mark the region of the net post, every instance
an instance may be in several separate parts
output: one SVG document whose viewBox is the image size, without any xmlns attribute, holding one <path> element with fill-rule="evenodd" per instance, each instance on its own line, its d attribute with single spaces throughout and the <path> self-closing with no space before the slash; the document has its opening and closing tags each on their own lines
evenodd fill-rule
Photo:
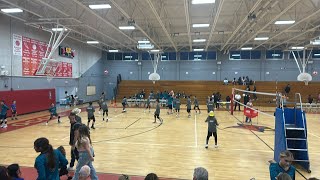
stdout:
<svg viewBox="0 0 320 180">
<path fill-rule="evenodd" d="M 232 88 L 232 94 L 230 107 L 230 111 L 231 115 L 233 115 L 234 107 L 234 97 L 235 91 L 234 93 L 234 88 Z"/>
</svg>

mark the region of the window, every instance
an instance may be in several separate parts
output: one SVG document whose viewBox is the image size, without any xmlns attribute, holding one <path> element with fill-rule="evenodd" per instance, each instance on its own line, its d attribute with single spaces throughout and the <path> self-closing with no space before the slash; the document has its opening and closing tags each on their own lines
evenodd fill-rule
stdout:
<svg viewBox="0 0 320 180">
<path fill-rule="evenodd" d="M 320 50 L 313 50 L 312 53 L 312 59 L 320 59 Z"/>
<path fill-rule="evenodd" d="M 229 55 L 229 59 L 232 60 L 248 60 L 257 59 L 261 59 L 261 51 L 255 50 L 253 51 L 230 51 Z"/>
<path fill-rule="evenodd" d="M 217 55 L 216 51 L 208 51 L 207 54 L 207 60 L 216 60 L 217 59 Z"/>
<path fill-rule="evenodd" d="M 168 53 L 169 57 L 169 60 L 177 60 L 176 54 L 177 56 L 176 52 L 170 52 Z"/>
<path fill-rule="evenodd" d="M 143 53 L 142 54 L 142 60 L 154 60 L 154 54 L 150 54 L 145 52 Z"/>
<path fill-rule="evenodd" d="M 131 61 L 131 60 L 135 61 L 134 60 L 138 59 L 138 53 L 130 52 L 126 52 L 128 53 L 123 53 L 122 58 L 123 56 L 123 60 Z"/>
<path fill-rule="evenodd" d="M 267 50 L 266 53 L 266 59 L 271 60 L 279 60 L 283 59 L 284 55 L 283 51 L 279 50 Z"/>
<path fill-rule="evenodd" d="M 115 60 L 122 60 L 122 53 L 114 53 L 115 55 Z"/>
<path fill-rule="evenodd" d="M 303 59 L 303 50 L 299 50 L 301 51 L 289 51 L 289 59 L 294 59 L 293 53 L 294 53 L 296 58 L 299 59 Z M 304 51 L 307 52 L 305 54 L 305 58 L 309 58 L 308 57 L 310 53 L 310 51 L 308 50 Z M 310 57 L 311 59 L 311 56 Z"/>
<path fill-rule="evenodd" d="M 189 58 L 189 52 L 180 52 L 180 60 L 188 60 Z"/>
<path fill-rule="evenodd" d="M 114 53 L 107 53 L 107 60 L 115 60 L 115 58 Z"/>
</svg>

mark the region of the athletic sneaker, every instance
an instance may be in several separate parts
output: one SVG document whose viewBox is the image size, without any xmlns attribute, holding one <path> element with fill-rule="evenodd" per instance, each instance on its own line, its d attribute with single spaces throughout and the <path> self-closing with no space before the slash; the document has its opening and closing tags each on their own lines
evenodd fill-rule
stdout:
<svg viewBox="0 0 320 180">
<path fill-rule="evenodd" d="M 48 123 L 48 122 L 46 122 L 45 124 L 47 127 Z"/>
<path fill-rule="evenodd" d="M 60 119 L 59 121 L 58 119 L 58 123 L 61 123 Z"/>
<path fill-rule="evenodd" d="M 90 127 L 93 129 L 95 129 L 95 127 L 93 126 Z"/>
<path fill-rule="evenodd" d="M 67 170 L 70 171 L 74 171 L 74 168 L 72 167 L 68 167 Z"/>
<path fill-rule="evenodd" d="M 7 128 L 7 124 L 4 124 L 3 128 Z"/>
<path fill-rule="evenodd" d="M 106 118 L 106 122 L 108 122 L 108 118 Z"/>
<path fill-rule="evenodd" d="M 3 128 L 5 124 L 1 124 L 1 128 Z"/>
<path fill-rule="evenodd" d="M 103 122 L 105 120 L 103 117 Z"/>
<path fill-rule="evenodd" d="M 208 144 L 206 144 L 205 146 L 206 150 L 208 148 Z"/>
<path fill-rule="evenodd" d="M 217 148 L 220 146 L 216 145 L 213 147 Z"/>
</svg>

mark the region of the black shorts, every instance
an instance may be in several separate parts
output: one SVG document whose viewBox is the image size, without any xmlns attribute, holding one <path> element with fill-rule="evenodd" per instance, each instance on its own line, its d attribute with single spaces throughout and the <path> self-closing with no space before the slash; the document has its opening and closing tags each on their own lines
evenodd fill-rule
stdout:
<svg viewBox="0 0 320 180">
<path fill-rule="evenodd" d="M 190 113 L 191 111 L 191 109 L 187 109 L 187 112 Z"/>
<path fill-rule="evenodd" d="M 13 110 L 12 112 L 12 116 L 13 115 L 17 114 L 16 110 Z"/>
<path fill-rule="evenodd" d="M 5 120 L 7 117 L 6 113 L 5 115 L 0 115 L 0 120 Z"/>
<path fill-rule="evenodd" d="M 51 113 L 51 116 L 56 116 L 57 118 L 58 114 L 56 113 Z"/>
<path fill-rule="evenodd" d="M 172 105 L 173 104 L 166 106 L 170 109 L 172 109 Z"/>
<path fill-rule="evenodd" d="M 175 108 L 176 112 L 180 112 L 180 108 L 176 109 Z"/>
<path fill-rule="evenodd" d="M 104 110 L 103 109 L 103 113 L 108 113 L 108 109 Z"/>
<path fill-rule="evenodd" d="M 90 120 L 92 119 L 95 123 L 95 116 L 91 116 L 93 117 L 88 117 L 88 122 L 92 121 Z"/>
<path fill-rule="evenodd" d="M 154 114 L 154 118 L 155 117 L 159 118 L 159 114 Z"/>
<path fill-rule="evenodd" d="M 194 107 L 195 110 L 196 108 L 199 109 L 199 107 L 200 106 L 196 105 Z"/>
<path fill-rule="evenodd" d="M 215 136 L 213 135 L 217 133 L 215 132 L 211 132 L 209 130 L 207 136 Z"/>
</svg>

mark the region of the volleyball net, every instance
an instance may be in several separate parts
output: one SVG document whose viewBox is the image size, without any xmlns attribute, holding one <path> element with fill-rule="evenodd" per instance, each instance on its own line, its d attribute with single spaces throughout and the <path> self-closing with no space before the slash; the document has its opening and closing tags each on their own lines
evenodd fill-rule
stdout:
<svg viewBox="0 0 320 180">
<path fill-rule="evenodd" d="M 246 116 L 246 110 L 256 114 L 263 115 L 270 117 L 274 117 L 275 108 L 278 107 L 282 107 L 283 105 L 283 96 L 279 93 L 263 92 L 249 91 L 241 89 L 233 88 L 232 90 L 232 94 L 230 107 L 230 111 L 232 115 L 237 111 L 241 111 L 242 113 L 243 111 Z"/>
</svg>

